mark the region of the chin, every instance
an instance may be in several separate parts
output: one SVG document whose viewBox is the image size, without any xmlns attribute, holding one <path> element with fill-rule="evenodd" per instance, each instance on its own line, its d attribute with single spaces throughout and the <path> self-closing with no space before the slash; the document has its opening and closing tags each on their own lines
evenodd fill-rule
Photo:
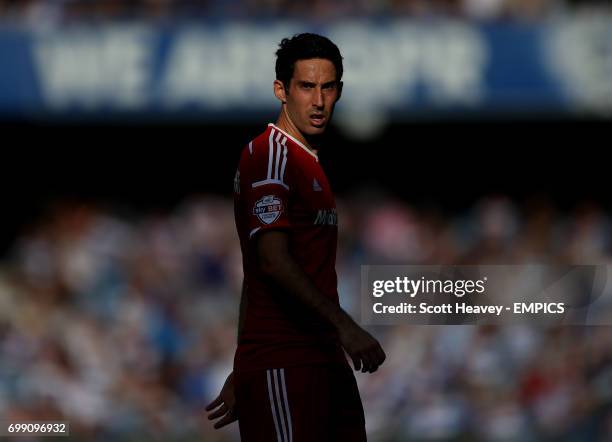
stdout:
<svg viewBox="0 0 612 442">
<path fill-rule="evenodd" d="M 327 125 L 320 127 L 309 126 L 302 132 L 306 135 L 310 136 L 314 136 L 322 134 L 326 129 Z"/>
</svg>

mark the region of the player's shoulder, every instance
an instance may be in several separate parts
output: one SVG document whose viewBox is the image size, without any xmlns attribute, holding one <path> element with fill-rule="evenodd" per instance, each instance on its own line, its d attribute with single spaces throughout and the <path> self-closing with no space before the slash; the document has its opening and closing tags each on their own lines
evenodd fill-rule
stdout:
<svg viewBox="0 0 612 442">
<path fill-rule="evenodd" d="M 271 126 L 268 126 L 266 129 L 246 144 L 243 149 L 241 159 L 242 162 L 251 162 L 261 158 L 263 155 L 267 156 L 269 152 L 269 138 L 271 131 Z"/>
<path fill-rule="evenodd" d="M 271 156 L 275 162 L 277 157 L 282 157 L 280 161 L 290 155 L 291 148 L 290 141 L 285 133 L 274 125 L 270 123 L 263 132 L 247 143 L 243 150 L 241 160 L 243 166 L 247 166 L 256 167 L 263 164 L 268 166 Z"/>
<path fill-rule="evenodd" d="M 285 146 L 288 144 L 288 137 L 284 132 L 273 124 L 271 123 L 267 125 L 266 129 L 251 141 L 249 142 L 248 147 L 249 154 L 256 157 L 261 155 L 268 156 L 271 150 L 273 151 L 277 148 Z"/>
<path fill-rule="evenodd" d="M 288 149 L 286 135 L 282 131 L 272 124 L 269 124 L 264 132 L 260 134 L 248 143 L 243 150 L 239 168 L 241 176 L 245 178 L 246 182 L 251 182 L 253 186 L 260 186 L 266 184 L 279 184 L 288 189 L 289 189 L 289 184 L 292 180 L 290 176 L 296 168 L 291 159 L 290 148 Z"/>
<path fill-rule="evenodd" d="M 313 160 L 318 161 L 318 157 L 299 141 L 286 132 L 271 123 L 269 123 L 265 130 L 247 144 L 243 150 L 241 166 L 247 168 L 253 168 L 270 167 L 277 164 L 283 168 L 295 168 L 298 163 L 300 168 L 306 163 Z"/>
</svg>

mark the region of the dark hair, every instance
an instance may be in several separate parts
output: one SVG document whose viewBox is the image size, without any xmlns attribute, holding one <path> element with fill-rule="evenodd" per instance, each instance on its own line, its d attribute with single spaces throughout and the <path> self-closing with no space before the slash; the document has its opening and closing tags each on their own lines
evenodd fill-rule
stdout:
<svg viewBox="0 0 612 442">
<path fill-rule="evenodd" d="M 290 81 L 293 76 L 295 63 L 299 60 L 304 60 L 316 58 L 326 59 L 330 61 L 334 64 L 336 71 L 336 79 L 339 83 L 343 74 L 343 70 L 342 57 L 338 48 L 332 41 L 323 36 L 311 33 L 295 34 L 292 38 L 284 38 L 279 45 L 279 49 L 276 52 L 276 79 L 281 81 L 288 90 Z"/>
</svg>

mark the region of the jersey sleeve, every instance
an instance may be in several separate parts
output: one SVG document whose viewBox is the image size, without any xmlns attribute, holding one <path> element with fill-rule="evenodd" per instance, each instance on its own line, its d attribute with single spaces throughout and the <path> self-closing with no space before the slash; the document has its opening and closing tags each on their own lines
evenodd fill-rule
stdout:
<svg viewBox="0 0 612 442">
<path fill-rule="evenodd" d="M 241 178 L 240 189 L 243 199 L 249 234 L 249 238 L 253 238 L 259 233 L 267 230 L 278 229 L 286 229 L 290 227 L 290 222 L 288 213 L 291 195 L 287 153 L 287 147 L 278 143 L 270 143 L 272 146 L 262 146 L 251 153 L 245 153 L 241 163 Z"/>
</svg>

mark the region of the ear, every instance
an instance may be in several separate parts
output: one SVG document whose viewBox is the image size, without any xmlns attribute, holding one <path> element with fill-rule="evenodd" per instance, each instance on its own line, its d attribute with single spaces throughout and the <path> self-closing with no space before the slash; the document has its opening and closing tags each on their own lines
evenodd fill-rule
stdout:
<svg viewBox="0 0 612 442">
<path fill-rule="evenodd" d="M 336 102 L 341 99 L 343 87 L 343 82 L 341 81 L 339 82 L 338 83 L 338 95 L 336 101 Z"/>
<path fill-rule="evenodd" d="M 280 101 L 284 104 L 287 100 L 286 95 L 286 91 L 283 83 L 279 80 L 275 80 L 274 83 L 274 94 L 277 98 Z"/>
</svg>

